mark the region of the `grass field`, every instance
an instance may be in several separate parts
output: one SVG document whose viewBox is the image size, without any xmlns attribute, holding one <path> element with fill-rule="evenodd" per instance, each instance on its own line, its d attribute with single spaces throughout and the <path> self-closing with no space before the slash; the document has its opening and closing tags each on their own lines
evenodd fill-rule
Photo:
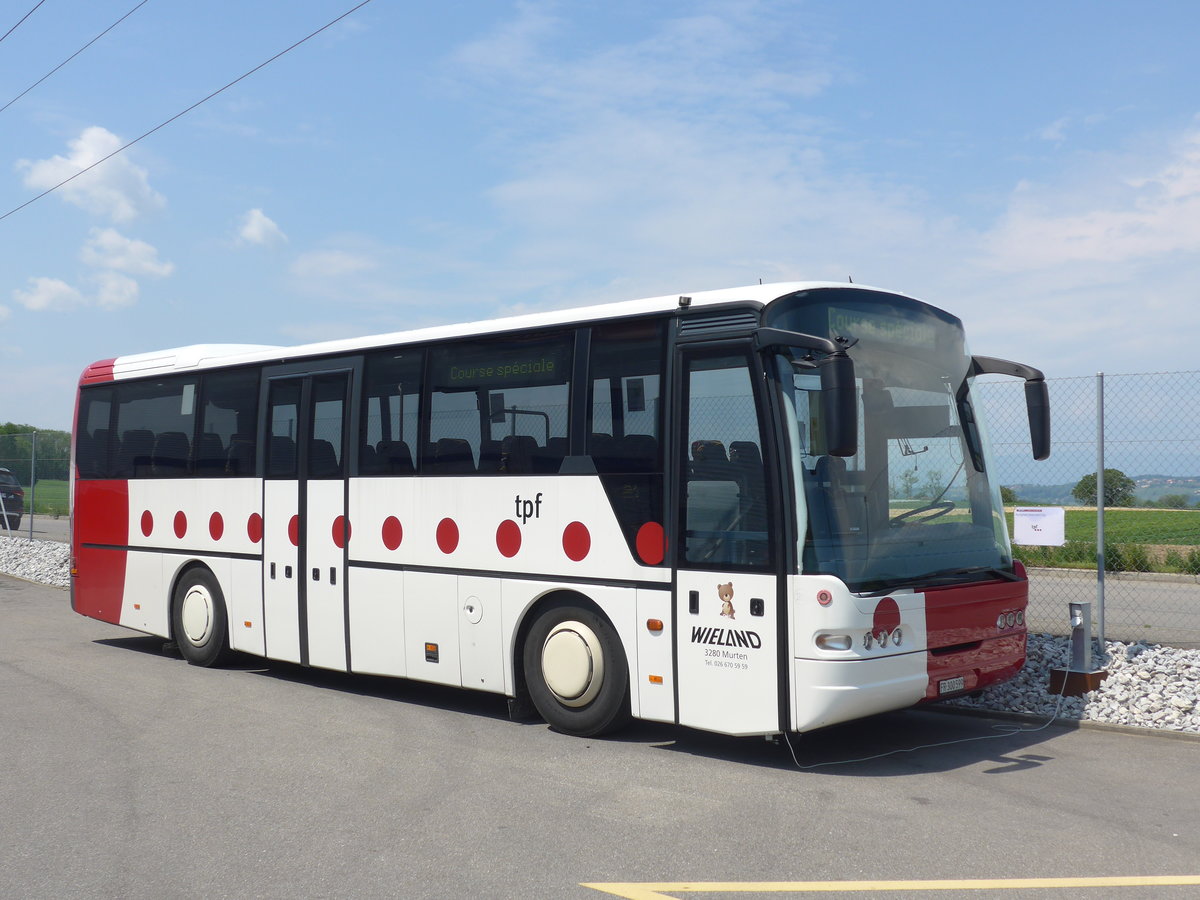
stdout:
<svg viewBox="0 0 1200 900">
<path fill-rule="evenodd" d="M 36 489 L 36 496 L 32 499 L 36 506 L 34 513 L 40 515 L 51 515 L 66 516 L 69 512 L 69 483 L 64 480 L 54 480 L 42 479 L 37 482 Z M 30 502 L 31 488 L 26 487 L 26 507 Z"/>
<path fill-rule="evenodd" d="M 1200 509 L 1192 510 L 1113 508 L 1105 511 L 1105 538 L 1107 543 L 1138 543 L 1177 546 L 1200 546 Z M 1066 536 L 1069 541 L 1082 541 L 1094 544 L 1096 539 L 1096 510 L 1086 508 L 1070 509 L 1066 510 Z M 1006 514 L 1010 535 L 1013 527 L 1013 513 L 1011 507 Z"/>
</svg>

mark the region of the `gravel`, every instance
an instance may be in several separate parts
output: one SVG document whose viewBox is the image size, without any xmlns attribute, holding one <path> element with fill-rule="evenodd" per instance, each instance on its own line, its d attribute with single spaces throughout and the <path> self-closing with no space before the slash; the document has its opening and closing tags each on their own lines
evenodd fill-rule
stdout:
<svg viewBox="0 0 1200 900">
<path fill-rule="evenodd" d="M 948 705 L 964 708 L 1028 714 L 1046 718 L 1056 715 L 1060 718 L 1200 734 L 1200 649 L 1181 649 L 1143 642 L 1132 643 L 1108 642 L 1103 654 L 1094 648 L 1094 665 L 1110 673 L 1096 692 L 1075 698 L 1060 698 L 1048 692 L 1049 669 L 1069 667 L 1069 638 L 1042 634 L 1029 634 L 1027 664 L 1016 679 L 986 692 L 980 697 L 950 701 Z M 69 547 L 65 543 L 0 537 L 0 572 L 45 584 L 67 588 Z"/>
<path fill-rule="evenodd" d="M 1107 642 L 1104 654 L 1093 644 L 1093 666 L 1109 672 L 1099 689 L 1081 697 L 1064 697 L 1056 715 L 1060 718 L 1200 734 L 1200 649 L 1181 649 L 1143 642 L 1129 643 Z M 1048 692 L 1049 669 L 1069 667 L 1069 638 L 1043 634 L 1029 634 L 1026 665 L 1016 679 L 985 692 L 980 698 L 953 700 L 949 705 L 967 708 L 1022 713 L 1048 718 L 1055 714 L 1060 698 Z"/>
<path fill-rule="evenodd" d="M 36 582 L 62 587 L 69 587 L 69 545 L 61 542 L 35 541 L 19 538 L 0 537 L 0 572 Z"/>
</svg>

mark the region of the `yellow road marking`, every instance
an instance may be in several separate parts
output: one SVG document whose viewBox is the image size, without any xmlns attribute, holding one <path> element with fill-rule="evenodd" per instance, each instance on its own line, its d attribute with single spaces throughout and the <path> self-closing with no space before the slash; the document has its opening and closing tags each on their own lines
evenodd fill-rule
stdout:
<svg viewBox="0 0 1200 900">
<path fill-rule="evenodd" d="M 673 900 L 670 894 L 691 893 L 787 893 L 968 890 L 1109 887 L 1184 886 L 1200 885 L 1200 875 L 1179 876 L 1138 876 L 1042 878 L 873 881 L 751 882 L 607 883 L 584 883 L 580 885 L 628 900 Z"/>
</svg>

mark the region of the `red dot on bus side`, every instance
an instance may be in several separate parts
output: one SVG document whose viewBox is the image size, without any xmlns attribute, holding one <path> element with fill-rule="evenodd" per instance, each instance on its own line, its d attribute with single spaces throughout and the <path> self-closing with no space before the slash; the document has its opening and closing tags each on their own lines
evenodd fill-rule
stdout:
<svg viewBox="0 0 1200 900">
<path fill-rule="evenodd" d="M 149 510 L 145 510 L 141 515 L 140 524 L 141 530 L 144 536 L 149 537 L 153 530 L 153 515 Z"/>
<path fill-rule="evenodd" d="M 177 511 L 173 521 L 174 532 L 177 538 L 182 539 L 186 534 L 188 525 L 186 516 L 183 511 Z"/>
<path fill-rule="evenodd" d="M 223 518 L 219 512 L 213 512 L 209 521 L 209 531 L 210 535 L 214 541 L 219 541 L 223 535 L 224 527 Z"/>
<path fill-rule="evenodd" d="M 351 534 L 351 527 L 349 521 L 343 516 L 338 516 L 333 523 L 332 534 L 333 540 L 335 544 L 339 549 L 343 549 L 350 538 Z"/>
<path fill-rule="evenodd" d="M 446 554 L 450 554 L 457 548 L 459 541 L 459 528 L 452 518 L 444 518 L 439 522 L 436 532 L 436 538 L 439 549 Z"/>
<path fill-rule="evenodd" d="M 569 558 L 574 561 L 581 561 L 589 554 L 591 541 L 589 531 L 583 523 L 576 521 L 567 525 L 563 532 L 562 543 L 564 551 Z"/>
<path fill-rule="evenodd" d="M 289 541 L 294 545 L 298 547 L 299 539 L 299 524 L 298 515 L 293 515 L 289 520 L 287 529 Z"/>
<path fill-rule="evenodd" d="M 901 616 L 897 602 L 892 597 L 884 597 L 877 604 L 873 617 L 873 630 L 876 634 L 881 631 L 891 632 L 901 624 Z"/>
<path fill-rule="evenodd" d="M 384 522 L 382 528 L 382 539 L 385 546 L 390 550 L 397 550 L 403 539 L 403 530 L 400 521 L 395 516 L 390 516 Z"/>
<path fill-rule="evenodd" d="M 263 521 L 261 516 L 257 513 L 252 513 L 249 517 L 247 523 L 247 534 L 252 543 L 259 543 L 263 535 Z"/>
<path fill-rule="evenodd" d="M 512 558 L 519 552 L 522 541 L 522 534 L 519 526 L 514 520 L 504 520 L 498 525 L 496 533 L 496 543 L 499 551 L 505 558 Z"/>
<path fill-rule="evenodd" d="M 665 556 L 665 534 L 662 526 L 656 522 L 646 522 L 641 527 L 636 536 L 636 546 L 637 552 L 642 561 L 649 565 L 656 565 L 661 564 Z"/>
</svg>

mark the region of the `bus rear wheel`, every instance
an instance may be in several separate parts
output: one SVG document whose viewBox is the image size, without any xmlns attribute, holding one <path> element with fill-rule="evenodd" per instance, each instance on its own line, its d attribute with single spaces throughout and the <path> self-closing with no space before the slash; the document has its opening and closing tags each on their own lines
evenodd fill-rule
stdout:
<svg viewBox="0 0 1200 900">
<path fill-rule="evenodd" d="M 550 607 L 539 615 L 529 632 L 523 648 L 523 664 L 527 688 L 534 705 L 546 722 L 559 731 L 576 736 L 594 736 L 617 730 L 627 722 L 630 714 L 628 665 L 620 640 L 606 619 L 592 610 L 568 604 Z"/>
<path fill-rule="evenodd" d="M 186 572 L 177 585 L 173 597 L 171 615 L 172 634 L 181 654 L 190 664 L 208 667 L 219 665 L 229 656 L 227 615 L 223 595 L 214 575 L 208 569 L 196 568 Z"/>
</svg>

